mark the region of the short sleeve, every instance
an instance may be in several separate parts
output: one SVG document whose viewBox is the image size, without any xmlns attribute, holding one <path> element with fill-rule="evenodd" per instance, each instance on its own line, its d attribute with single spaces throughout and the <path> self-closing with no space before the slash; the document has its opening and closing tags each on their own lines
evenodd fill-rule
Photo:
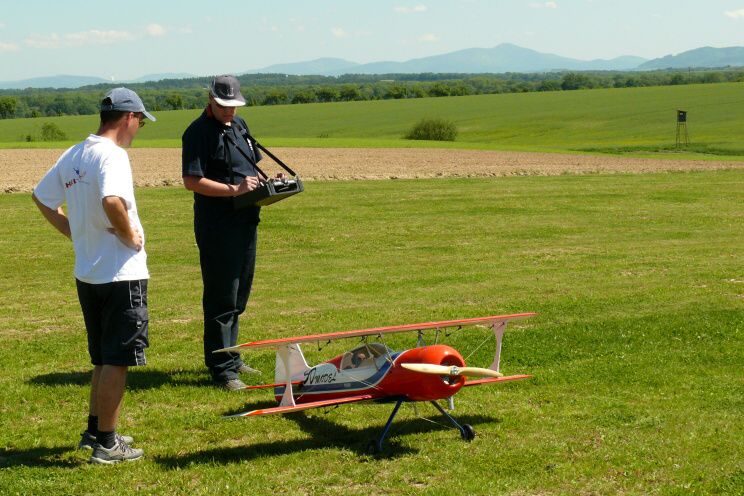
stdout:
<svg viewBox="0 0 744 496">
<path fill-rule="evenodd" d="M 100 167 L 100 179 L 99 183 L 100 191 L 100 197 L 115 196 L 123 198 L 129 202 L 133 195 L 133 189 L 131 167 L 127 153 L 123 148 L 115 147 L 103 160 Z"/>
<path fill-rule="evenodd" d="M 184 133 L 182 137 L 182 176 L 190 176 L 205 177 L 205 172 L 207 159 L 205 153 L 206 147 L 204 141 L 204 133 L 198 134 L 193 127 L 189 127 Z"/>
<path fill-rule="evenodd" d="M 55 210 L 63 204 L 65 200 L 64 188 L 59 177 L 58 171 L 56 165 L 49 170 L 33 190 L 34 196 L 44 205 Z"/>
<path fill-rule="evenodd" d="M 72 149 L 72 147 L 60 156 L 60 157 L 55 165 L 47 171 L 45 175 L 33 190 L 34 196 L 44 205 L 55 210 L 63 204 L 65 200 L 65 191 L 59 173 L 59 164 Z"/>
</svg>

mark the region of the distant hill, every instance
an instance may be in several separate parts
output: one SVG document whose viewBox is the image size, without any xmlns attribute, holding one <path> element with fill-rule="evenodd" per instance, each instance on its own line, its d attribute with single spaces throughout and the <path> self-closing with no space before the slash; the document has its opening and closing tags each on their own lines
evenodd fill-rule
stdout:
<svg viewBox="0 0 744 496">
<path fill-rule="evenodd" d="M 334 75 L 346 73 L 356 72 L 355 68 L 361 66 L 358 63 L 338 58 L 321 58 L 310 61 L 293 63 L 277 64 L 258 69 L 247 71 L 243 74 L 269 73 L 278 74 L 303 75 Z"/>
<path fill-rule="evenodd" d="M 5 89 L 45 88 L 77 88 L 82 86 L 106 83 L 111 82 L 103 78 L 97 77 L 66 75 L 56 75 L 58 76 L 40 77 L 14 81 L 0 81 L 0 88 Z"/>
<path fill-rule="evenodd" d="M 363 64 L 339 58 L 321 58 L 309 61 L 273 65 L 246 71 L 239 74 L 274 74 L 332 76 L 347 74 L 395 74 L 448 73 L 452 74 L 503 73 L 526 73 L 560 71 L 617 71 L 656 70 L 686 68 L 712 68 L 729 66 L 744 67 L 744 47 L 730 47 L 724 48 L 704 47 L 677 54 L 650 60 L 635 56 L 622 56 L 611 59 L 580 60 L 548 53 L 544 53 L 507 43 L 491 48 L 472 48 L 400 62 L 384 61 Z M 78 88 L 83 86 L 128 84 L 159 81 L 164 79 L 183 80 L 200 77 L 187 73 L 162 73 L 143 76 L 137 79 L 114 81 L 98 77 L 64 75 L 0 82 L 0 89 L 49 88 Z"/>
<path fill-rule="evenodd" d="M 110 85 L 122 85 L 130 83 L 138 83 L 168 79 L 183 79 L 196 77 L 194 75 L 186 73 L 163 73 L 146 75 L 136 79 L 130 80 L 118 80 L 114 81 L 98 77 L 86 76 L 63 75 L 32 78 L 14 81 L 0 81 L 0 89 L 50 88 L 55 88 L 60 89 L 64 88 L 73 89 L 85 86 L 99 85 L 103 84 Z"/>
<path fill-rule="evenodd" d="M 638 66 L 638 70 L 651 70 L 677 68 L 706 68 L 732 66 L 744 66 L 744 47 L 729 47 L 723 48 L 703 47 L 683 52 L 676 55 L 670 55 L 652 60 L 644 63 Z"/>
<path fill-rule="evenodd" d="M 511 44 L 505 43 L 492 48 L 471 48 L 439 55 L 398 62 L 387 61 L 361 64 L 341 59 L 319 59 L 314 61 L 275 65 L 251 71 L 248 73 L 280 73 L 296 75 L 320 75 L 335 76 L 347 73 L 363 74 L 426 73 L 493 73 L 516 72 L 543 72 L 555 70 L 631 70 L 647 60 L 640 57 L 626 56 L 608 60 L 601 59 L 585 61 L 543 53 Z"/>
<path fill-rule="evenodd" d="M 140 77 L 139 78 L 125 81 L 118 81 L 123 84 L 128 83 L 139 83 L 146 82 L 159 81 L 167 79 L 188 79 L 197 77 L 196 75 L 188 73 L 162 73 L 158 74 L 151 74 Z"/>
</svg>

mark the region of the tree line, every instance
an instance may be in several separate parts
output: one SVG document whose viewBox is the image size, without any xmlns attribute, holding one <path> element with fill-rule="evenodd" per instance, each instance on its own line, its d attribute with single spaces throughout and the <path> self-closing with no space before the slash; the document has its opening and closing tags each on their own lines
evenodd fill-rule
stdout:
<svg viewBox="0 0 744 496">
<path fill-rule="evenodd" d="M 611 71 L 485 74 L 409 74 L 318 76 L 298 76 L 279 74 L 249 74 L 240 76 L 241 90 L 249 106 L 415 98 L 546 91 L 568 91 L 581 89 L 656 86 L 744 81 L 744 68 L 731 69 L 683 71 L 675 70 L 640 72 L 615 72 Z M 102 84 L 73 89 L 44 89 L 0 90 L 0 119 L 15 118 L 97 114 L 101 97 L 115 84 Z M 139 93 L 148 109 L 153 111 L 203 108 L 206 103 L 207 87 L 211 78 L 189 78 L 126 85 Z"/>
</svg>

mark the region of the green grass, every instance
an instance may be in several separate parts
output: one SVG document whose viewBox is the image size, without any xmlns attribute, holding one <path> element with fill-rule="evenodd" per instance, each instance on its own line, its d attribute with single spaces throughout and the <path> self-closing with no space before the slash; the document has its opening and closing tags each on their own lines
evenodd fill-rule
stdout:
<svg viewBox="0 0 744 496">
<path fill-rule="evenodd" d="M 667 156 L 675 142 L 676 109 L 688 110 L 690 140 L 694 147 L 673 154 L 682 158 L 704 158 L 714 154 L 742 159 L 744 152 L 740 131 L 744 126 L 743 83 L 491 95 L 403 100 L 272 106 L 244 108 L 239 111 L 248 121 L 254 134 L 266 144 L 275 146 L 352 147 L 445 147 L 573 152 L 582 151 Z M 82 139 L 97 127 L 97 116 L 5 120 L 0 122 L 0 147 L 22 147 L 18 136 L 38 133 L 43 122 L 54 121 L 73 142 Z M 135 146 L 180 146 L 180 137 L 186 127 L 201 111 L 158 111 L 158 123 L 148 123 L 135 142 Z M 441 118 L 455 122 L 459 132 L 456 143 L 412 142 L 401 137 L 422 118 Z"/>
<path fill-rule="evenodd" d="M 89 364 L 72 275 L 70 243 L 44 223 L 27 194 L 0 195 L 3 218 L 0 235 L 3 304 L 0 313 L 0 486 L 2 494 L 209 494 L 233 492 L 256 494 L 740 494 L 744 483 L 744 383 L 741 376 L 744 359 L 744 224 L 741 210 L 744 171 L 450 180 L 308 183 L 305 193 L 263 210 L 256 285 L 240 335 L 245 340 L 533 310 L 540 314 L 507 329 L 502 367 L 505 372 L 535 374 L 531 381 L 462 390 L 456 398 L 456 416 L 476 427 L 477 439 L 466 445 L 453 430 L 419 419 L 412 406 L 403 407 L 384 456 L 377 458 L 364 454 L 366 442 L 380 431 L 391 406 L 357 404 L 285 417 L 224 420 L 221 415 L 273 403 L 269 393 L 228 394 L 209 387 L 201 359 L 200 278 L 192 231 L 190 194 L 179 188 L 138 190 L 138 203 L 148 237 L 152 347 L 148 351 L 149 366 L 132 371 L 120 428 L 147 451 L 143 461 L 116 467 L 88 466 L 84 454 L 71 449 L 84 427 Z M 477 328 L 451 335 L 447 340 L 467 355 L 489 335 Z M 248 362 L 264 370 L 264 380 L 273 380 L 273 355 L 265 350 L 247 355 Z M 306 346 L 308 358 L 317 361 L 355 343 L 347 340 L 322 349 Z M 467 360 L 475 366 L 488 365 L 492 350 L 489 341 Z M 387 342 L 397 348 L 412 346 L 416 336 L 396 335 Z M 441 423 L 431 407 L 421 404 L 417 413 Z"/>
</svg>

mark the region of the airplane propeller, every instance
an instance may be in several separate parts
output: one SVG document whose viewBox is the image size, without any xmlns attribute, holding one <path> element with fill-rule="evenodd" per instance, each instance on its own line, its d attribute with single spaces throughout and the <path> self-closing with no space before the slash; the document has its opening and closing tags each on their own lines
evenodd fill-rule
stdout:
<svg viewBox="0 0 744 496">
<path fill-rule="evenodd" d="M 504 376 L 501 373 L 490 369 L 474 367 L 468 367 L 448 366 L 423 363 L 401 363 L 401 367 L 414 371 L 427 374 L 453 376 L 458 376 L 460 375 L 476 377 L 492 377 L 496 378 Z"/>
</svg>

